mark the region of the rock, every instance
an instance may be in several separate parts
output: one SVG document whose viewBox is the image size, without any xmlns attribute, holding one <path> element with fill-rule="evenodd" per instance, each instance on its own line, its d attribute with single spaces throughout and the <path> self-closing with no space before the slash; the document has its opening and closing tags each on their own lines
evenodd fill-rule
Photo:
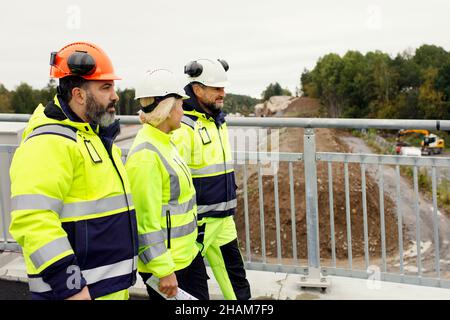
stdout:
<svg viewBox="0 0 450 320">
<path fill-rule="evenodd" d="M 282 111 L 286 109 L 290 104 L 292 99 L 296 98 L 295 97 L 287 96 L 274 96 L 269 99 L 269 100 L 264 102 L 264 103 L 257 104 L 255 107 L 255 114 L 257 117 L 260 116 L 270 116 L 280 111 Z"/>
</svg>

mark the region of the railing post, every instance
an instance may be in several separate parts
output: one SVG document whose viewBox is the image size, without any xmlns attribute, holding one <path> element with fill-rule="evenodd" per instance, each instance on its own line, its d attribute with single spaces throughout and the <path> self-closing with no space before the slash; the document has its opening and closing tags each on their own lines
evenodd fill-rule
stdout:
<svg viewBox="0 0 450 320">
<path fill-rule="evenodd" d="M 301 277 L 300 284 L 301 287 L 319 287 L 325 290 L 330 284 L 329 280 L 321 275 L 320 268 L 320 249 L 319 232 L 318 209 L 317 181 L 316 164 L 316 154 L 314 128 L 305 128 L 304 133 L 304 165 L 305 183 L 306 205 L 307 238 L 308 258 L 308 274 Z"/>
<path fill-rule="evenodd" d="M 316 157 L 315 139 L 314 130 L 306 128 L 304 135 L 304 162 L 305 182 L 306 204 L 307 239 L 308 257 L 308 263 L 309 267 L 318 268 L 320 267 L 320 257 L 319 238 L 318 213 L 317 190 Z"/>
</svg>

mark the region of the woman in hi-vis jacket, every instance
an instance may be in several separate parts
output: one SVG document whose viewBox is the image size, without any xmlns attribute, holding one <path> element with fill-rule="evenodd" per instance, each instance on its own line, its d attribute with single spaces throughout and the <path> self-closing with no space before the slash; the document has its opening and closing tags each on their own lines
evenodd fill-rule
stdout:
<svg viewBox="0 0 450 320">
<path fill-rule="evenodd" d="M 159 290 L 168 298 L 174 297 L 179 287 L 198 299 L 209 299 L 206 269 L 196 242 L 197 234 L 197 211 L 195 190 L 189 169 L 171 141 L 171 133 L 180 127 L 181 118 L 183 117 L 182 100 L 187 98 L 180 83 L 173 73 L 167 70 L 159 69 L 145 74 L 143 81 L 137 86 L 135 99 L 139 101 L 141 108 L 139 116 L 143 126 L 138 133 L 129 152 L 125 166 L 129 177 L 136 210 L 138 225 L 139 250 L 138 271 L 145 282 L 152 276 L 159 278 Z M 150 299 L 161 299 L 163 298 L 146 283 Z"/>
</svg>

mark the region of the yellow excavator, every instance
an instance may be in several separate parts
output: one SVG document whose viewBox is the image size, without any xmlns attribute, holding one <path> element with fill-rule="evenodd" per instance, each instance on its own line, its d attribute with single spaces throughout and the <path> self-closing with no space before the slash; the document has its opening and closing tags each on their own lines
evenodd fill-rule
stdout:
<svg viewBox="0 0 450 320">
<path fill-rule="evenodd" d="M 444 140 L 436 135 L 431 133 L 427 130 L 415 129 L 410 129 L 408 130 L 399 130 L 397 137 L 397 150 L 400 150 L 402 144 L 399 139 L 400 137 L 408 134 L 415 133 L 422 135 L 421 148 L 421 154 L 424 155 L 441 154 L 444 149 Z"/>
</svg>

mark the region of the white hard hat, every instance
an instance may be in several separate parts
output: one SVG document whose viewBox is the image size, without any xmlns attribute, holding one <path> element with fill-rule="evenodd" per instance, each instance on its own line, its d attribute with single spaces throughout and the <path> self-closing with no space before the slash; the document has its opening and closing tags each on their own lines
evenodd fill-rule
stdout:
<svg viewBox="0 0 450 320">
<path fill-rule="evenodd" d="M 179 96 L 184 99 L 190 98 L 185 94 L 181 80 L 174 75 L 171 71 L 164 69 L 156 69 L 158 70 L 150 71 L 146 72 L 141 82 L 136 86 L 135 95 L 135 100 L 140 98 L 151 97 L 163 97 L 171 94 Z"/>
<path fill-rule="evenodd" d="M 228 63 L 224 60 L 199 59 L 194 61 L 189 62 L 184 68 L 184 73 L 188 75 L 188 82 L 197 82 L 201 83 L 206 86 L 215 87 L 225 87 L 229 85 L 226 72 L 229 68 Z"/>
</svg>

